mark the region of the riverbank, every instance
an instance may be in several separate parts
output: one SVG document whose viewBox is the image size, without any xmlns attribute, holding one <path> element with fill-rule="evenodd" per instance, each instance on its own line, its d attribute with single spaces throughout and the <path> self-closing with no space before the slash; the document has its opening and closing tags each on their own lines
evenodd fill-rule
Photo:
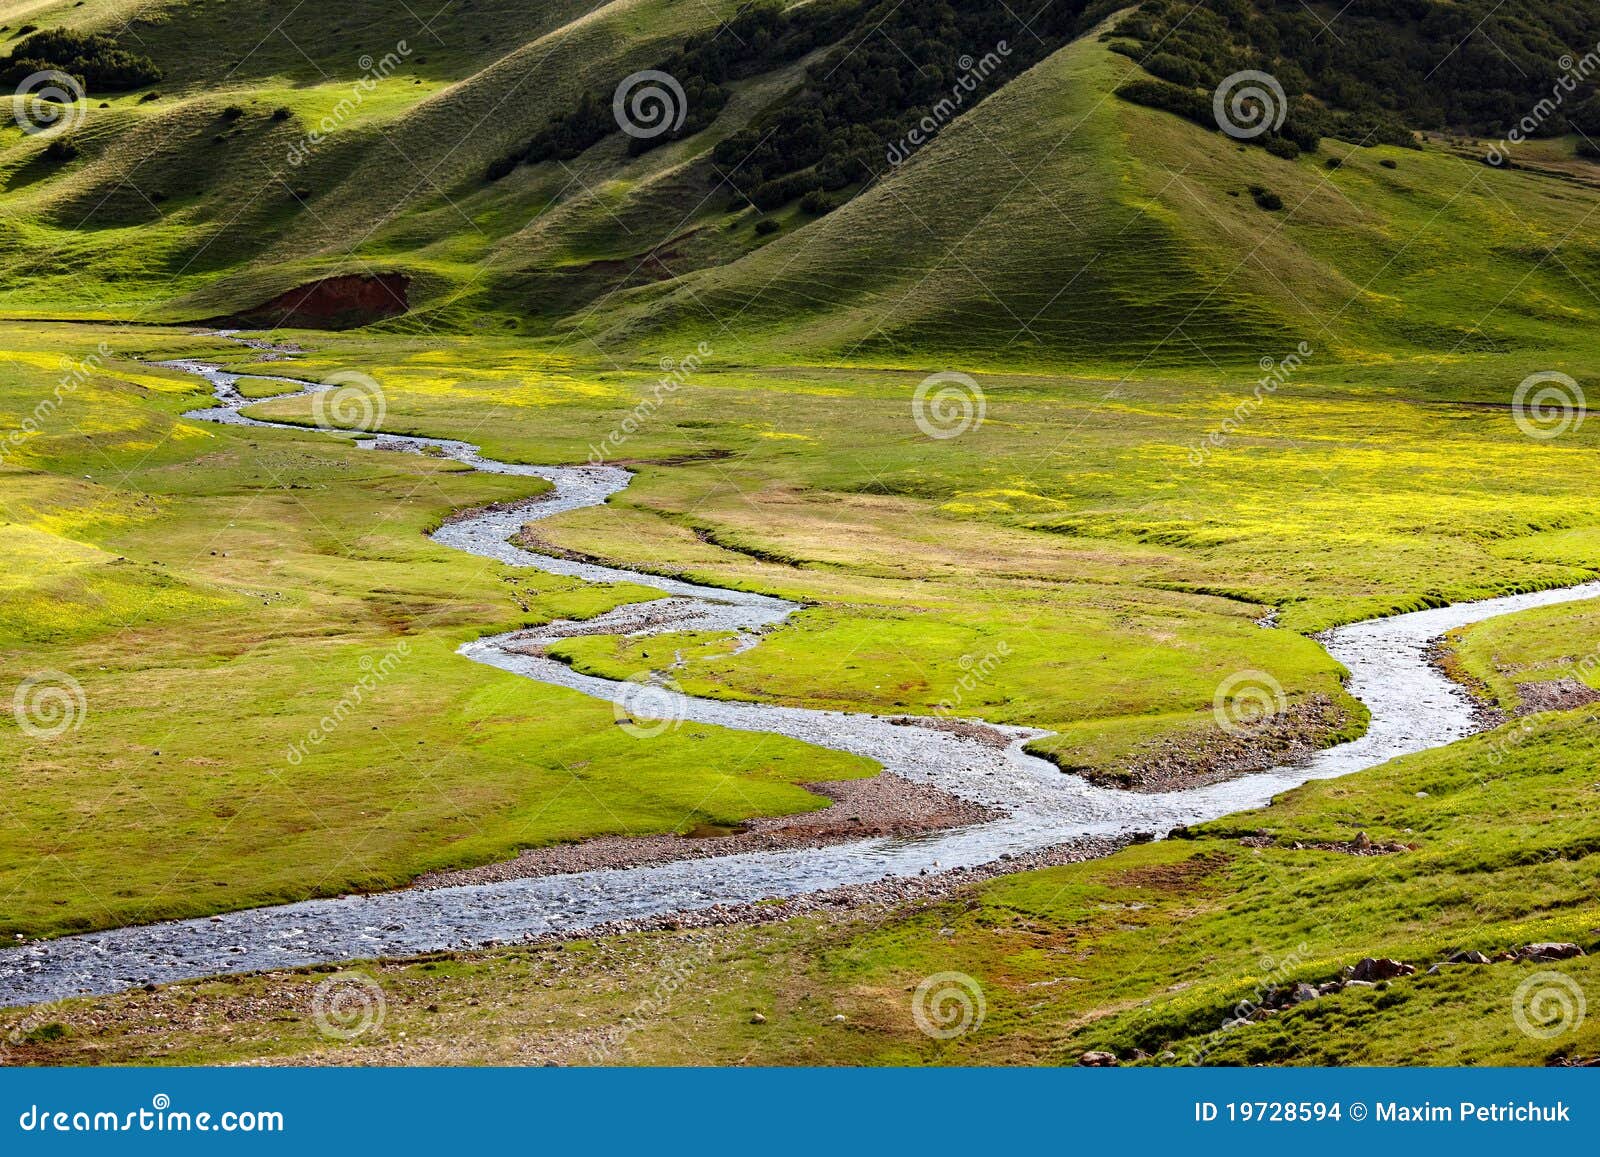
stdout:
<svg viewBox="0 0 1600 1157">
<path fill-rule="evenodd" d="M 804 785 L 831 802 L 828 808 L 789 816 L 752 819 L 736 829 L 708 829 L 681 835 L 595 838 L 574 844 L 526 849 L 513 860 L 471 868 L 429 873 L 413 883 L 418 888 L 444 888 L 607 869 L 630 868 L 688 860 L 790 849 L 821 847 L 869 838 L 901 838 L 995 820 L 1000 813 L 940 789 L 884 772 L 870 779 Z"/>
<path fill-rule="evenodd" d="M 1190 838 L 1137 845 L 1071 863 L 988 877 L 959 873 L 907 883 L 930 891 L 889 903 L 793 901 L 762 923 L 686 922 L 681 926 L 344 966 L 226 977 L 0 1013 L 0 1037 L 17 1034 L 8 1058 L 18 1063 L 569 1064 L 1075 1064 L 1087 1052 L 1107 1052 L 1121 1064 L 1570 1064 L 1600 1056 L 1600 1021 L 1579 1014 L 1579 997 L 1600 991 L 1600 929 L 1592 906 L 1593 860 L 1600 845 L 1600 798 L 1588 717 L 1566 711 L 1288 793 L 1271 806 L 1195 827 Z M 369 1015 L 330 1026 L 315 1011 L 330 992 L 362 993 Z M 1312 846 L 1360 830 L 1376 843 L 1412 845 L 1389 855 L 1351 855 Z M 1570 943 L 1583 951 L 1476 965 L 1537 942 Z M 1412 975 L 1352 971 L 1364 958 L 1410 965 Z M 1319 991 L 1314 999 L 1292 1000 L 1302 983 Z"/>
</svg>

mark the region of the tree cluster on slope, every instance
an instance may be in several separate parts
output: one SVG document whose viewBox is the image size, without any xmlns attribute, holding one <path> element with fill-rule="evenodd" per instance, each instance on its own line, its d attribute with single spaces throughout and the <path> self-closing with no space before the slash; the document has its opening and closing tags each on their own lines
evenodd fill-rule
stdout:
<svg viewBox="0 0 1600 1157">
<path fill-rule="evenodd" d="M 1296 0 L 1147 0 L 1115 29 L 1113 47 L 1132 57 L 1158 79 L 1123 84 L 1118 95 L 1215 127 L 1211 94 L 1227 78 L 1245 69 L 1270 73 L 1287 96 L 1287 117 L 1279 131 L 1256 139 L 1264 145 L 1283 138 L 1308 149 L 1323 135 L 1363 144 L 1413 144 L 1413 130 L 1453 130 L 1500 136 L 1553 94 L 1559 79 L 1600 41 L 1600 10 L 1587 0 L 1556 0 L 1536 6 L 1502 6 L 1491 0 L 1355 0 L 1339 10 L 1320 13 Z M 1558 135 L 1575 128 L 1600 127 L 1600 104 L 1593 99 L 1593 83 L 1586 78 L 1553 112 L 1541 115 L 1534 135 Z"/>
<path fill-rule="evenodd" d="M 62 28 L 34 33 L 18 43 L 7 58 L 0 62 L 0 86 L 14 89 L 34 73 L 56 71 L 75 77 L 89 92 L 120 92 L 136 89 L 161 79 L 162 72 L 149 57 L 135 54 L 122 48 L 111 37 L 95 34 L 82 34 Z"/>
</svg>

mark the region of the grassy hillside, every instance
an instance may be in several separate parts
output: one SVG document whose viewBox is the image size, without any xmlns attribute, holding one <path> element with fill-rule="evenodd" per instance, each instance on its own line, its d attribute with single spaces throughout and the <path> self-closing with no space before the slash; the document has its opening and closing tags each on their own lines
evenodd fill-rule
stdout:
<svg viewBox="0 0 1600 1157">
<path fill-rule="evenodd" d="M 734 3 L 634 0 L 603 5 L 478 3 L 471 17 L 422 28 L 399 3 L 321 14 L 267 35 L 265 9 L 178 1 L 74 10 L 73 24 L 116 34 L 160 64 L 165 79 L 150 89 L 85 102 L 71 160 L 51 159 L 42 139 L 0 129 L 0 256 L 7 273 L 6 313 L 186 319 L 227 313 L 329 272 L 408 272 L 415 311 L 390 329 L 505 331 L 634 363 L 709 336 L 745 361 L 853 361 L 929 368 L 943 361 L 1006 368 L 1246 365 L 1306 342 L 1344 357 L 1565 346 L 1592 313 L 1595 254 L 1581 225 L 1595 198 L 1593 174 L 1567 138 L 1522 150 L 1568 178 L 1486 167 L 1438 139 L 1422 148 L 1358 147 L 1328 135 L 1315 152 L 1288 159 L 1111 94 L 1130 80 L 1173 69 L 1154 4 L 1121 36 L 1108 34 L 1120 16 L 1020 74 L 980 78 L 934 138 L 892 165 L 887 139 L 851 154 L 872 173 L 828 196 L 844 207 L 747 205 L 752 178 L 726 149 L 773 133 L 776 117 L 846 59 L 875 7 L 845 19 L 839 42 L 723 79 L 715 117 L 688 135 L 640 153 L 615 128 L 577 155 L 540 160 L 488 181 L 489 164 L 633 71 L 673 60 L 680 45 L 732 43 Z M 906 132 L 915 127 L 923 96 L 907 95 Z M 1384 114 L 1437 123 L 1408 106 Z M 1263 209 L 1251 189 L 1271 194 L 1283 209 Z M 1198 32 L 1185 50 L 1206 64 Z"/>
</svg>

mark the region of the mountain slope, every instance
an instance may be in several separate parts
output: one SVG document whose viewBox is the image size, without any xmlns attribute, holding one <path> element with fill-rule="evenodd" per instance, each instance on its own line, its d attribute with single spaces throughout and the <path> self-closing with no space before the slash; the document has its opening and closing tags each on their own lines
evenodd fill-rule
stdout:
<svg viewBox="0 0 1600 1157">
<path fill-rule="evenodd" d="M 385 325 L 404 330 L 495 328 L 626 361 L 651 360 L 702 340 L 748 361 L 853 360 L 912 366 L 1239 366 L 1308 345 L 1342 358 L 1567 344 L 1598 302 L 1588 287 L 1600 258 L 1583 224 L 1599 202 L 1600 170 L 1575 156 L 1576 137 L 1537 140 L 1513 149 L 1516 167 L 1484 167 L 1460 141 L 1435 135 L 1416 148 L 1354 145 L 1325 134 L 1315 152 L 1262 148 L 1114 94 L 1129 84 L 1253 60 L 1284 71 L 1298 120 L 1328 105 L 1342 73 L 1312 74 L 1274 38 L 1282 6 L 1265 0 L 1220 49 L 1202 10 L 1191 27 L 1165 28 L 1159 0 L 1114 15 L 1024 71 L 969 67 L 942 111 L 909 94 L 903 136 L 877 141 L 860 125 L 834 125 L 872 175 L 821 196 L 753 208 L 748 176 L 727 152 L 766 138 L 875 36 L 893 5 L 830 0 L 844 31 L 797 58 L 750 65 L 723 78 L 715 117 L 648 150 L 605 122 L 594 145 L 493 173 L 491 166 L 626 76 L 739 34 L 734 0 L 617 0 L 609 4 L 477 2 L 469 19 L 425 25 L 396 0 L 364 7 L 359 17 L 320 12 L 262 37 L 267 7 L 174 0 L 134 5 L 105 2 L 80 9 L 14 4 L 0 11 L 99 29 L 152 56 L 165 78 L 151 89 L 85 101 L 65 160 L 37 136 L 0 131 L 0 312 L 174 321 L 233 313 L 327 274 L 403 272 L 411 278 L 411 314 Z M 1438 120 L 1443 114 L 1410 92 L 1382 116 Z M 1528 45 L 1580 34 L 1560 12 L 1528 34 Z M 937 71 L 955 46 L 939 41 L 922 51 Z M 919 110 L 937 122 L 931 141 L 915 143 Z M 1485 128 L 1486 97 L 1459 102 Z M 1368 96 L 1352 88 L 1350 116 L 1368 115 Z M 1001 59 L 975 44 L 961 58 Z M 1433 51 L 1422 32 L 1406 53 Z"/>
</svg>

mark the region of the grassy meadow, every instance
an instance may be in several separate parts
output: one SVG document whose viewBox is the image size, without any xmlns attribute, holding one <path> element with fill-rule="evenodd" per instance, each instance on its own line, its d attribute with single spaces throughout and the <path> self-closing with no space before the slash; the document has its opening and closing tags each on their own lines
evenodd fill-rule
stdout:
<svg viewBox="0 0 1600 1157">
<path fill-rule="evenodd" d="M 1532 728 L 1495 732 L 1336 781 L 1306 785 L 1265 808 L 1194 829 L 1194 838 L 1137 846 L 1104 860 L 1003 877 L 921 910 L 706 931 L 645 933 L 551 947 L 448 954 L 355 966 L 382 986 L 388 1008 L 382 1026 L 350 1043 L 319 1035 L 308 1010 L 327 968 L 177 985 L 158 993 L 66 1002 L 33 1019 L 18 1057 L 50 1063 L 213 1063 L 257 1059 L 321 1063 L 1070 1064 L 1090 1048 L 1153 1064 L 1548 1064 L 1596 1054 L 1600 1032 L 1593 1019 L 1566 1017 L 1565 1030 L 1542 1038 L 1518 1027 L 1552 967 L 1583 989 L 1600 981 L 1593 959 L 1427 967 L 1461 950 L 1493 954 L 1534 941 L 1569 939 L 1593 948 L 1600 936 L 1588 862 L 1600 846 L 1600 766 L 1588 713 L 1535 716 Z M 1257 1023 L 1231 1024 L 1277 987 L 1328 982 L 1365 955 L 1418 963 L 1418 974 L 1317 998 Z M 947 1041 L 923 1034 L 913 1013 L 916 987 L 928 976 L 955 971 L 974 980 L 984 1015 Z M 1415 849 L 1364 857 L 1290 844 L 1349 839 L 1356 829 Z"/>
<path fill-rule="evenodd" d="M 252 375 L 365 373 L 382 387 L 385 431 L 465 439 L 508 462 L 625 464 L 636 476 L 611 502 L 531 525 L 530 546 L 797 600 L 804 609 L 750 650 L 719 633 L 568 639 L 552 652 L 581 670 L 619 679 L 666 666 L 691 694 L 884 714 L 940 712 L 1050 730 L 1032 747 L 1064 769 L 1114 779 L 1174 742 L 1201 748 L 1219 739 L 1217 691 L 1236 672 L 1266 672 L 1313 744 L 1353 737 L 1367 721 L 1315 633 L 1372 616 L 1584 581 L 1600 574 L 1599 421 L 1531 437 L 1511 401 L 1530 374 L 1594 383 L 1598 185 L 1573 136 L 1532 142 L 1492 169 L 1458 139 L 1277 157 L 1111 94 L 1138 66 L 1090 34 L 998 88 L 832 213 L 754 209 L 711 153 L 802 77 L 807 60 L 729 82 L 726 108 L 705 131 L 637 155 L 617 133 L 570 159 L 484 171 L 573 103 L 720 24 L 734 0 L 474 1 L 470 18 L 424 30 L 403 0 L 299 11 L 294 37 L 274 36 L 272 6 L 196 0 L 0 2 L 0 52 L 32 25 L 129 29 L 165 72 L 158 84 L 84 101 L 69 157 L 0 120 L 0 697 L 54 690 L 70 726 L 46 736 L 0 712 L 0 936 L 28 939 L 406 884 L 420 874 L 600 835 L 685 832 L 826 806 L 805 784 L 877 774 L 871 762 L 777 737 L 688 724 L 642 739 L 617 726 L 611 705 L 470 663 L 454 652 L 472 638 L 657 597 L 645 586 L 588 584 L 463 556 L 424 537 L 453 511 L 537 495 L 539 480 L 482 475 L 433 456 L 374 453 L 317 428 L 307 398 L 259 402 L 250 413 L 305 429 L 227 427 L 182 418 L 208 399 L 200 380 L 148 363 L 191 355 Z M 318 1036 L 307 1009 L 322 970 L 220 979 L 0 1016 L 0 1037 L 25 1061 L 1070 1063 L 1089 1048 L 1156 1063 L 1553 1063 L 1600 1052 L 1595 1020 L 1554 1042 L 1522 1032 L 1510 1012 L 1531 964 L 1459 967 L 1321 998 L 1260 1023 L 1218 1031 L 1262 985 L 1327 981 L 1363 955 L 1418 961 L 1551 939 L 1595 946 L 1596 723 L 1582 708 L 1517 717 L 1495 732 L 1283 796 L 1270 807 L 1094 862 L 999 878 L 922 908 L 368 964 L 389 1005 L 380 1031 L 343 1045 Z M 1600 612 L 1577 604 L 1501 618 L 1452 635 L 1453 664 L 1508 713 L 1538 684 L 1568 677 L 1599 689 Z M 279 363 L 196 325 L 331 273 L 408 274 L 412 311 L 357 332 L 275 331 L 299 352 Z M 976 1030 L 943 1042 L 918 1030 L 909 1001 L 922 977 L 951 970 L 974 978 L 988 1009 Z M 971 419 L 929 432 L 917 391 L 933 372 L 969 374 Z M 664 1012 L 616 1044 L 611 1030 L 666 977 L 688 977 Z M 1292 846 L 1358 833 L 1416 847 L 1374 857 Z M 1593 955 L 1560 968 L 1593 990 Z M 282 385 L 247 375 L 241 392 L 265 400 Z"/>
<path fill-rule="evenodd" d="M 8 575 L 0 610 L 12 683 L 40 669 L 69 673 L 84 689 L 83 726 L 47 743 L 13 731 L 5 930 L 36 935 L 396 884 L 430 868 L 504 858 L 519 847 L 615 832 L 677 831 L 820 805 L 795 784 L 872 773 L 863 761 L 772 738 L 686 727 L 642 744 L 612 727 L 610 706 L 467 664 L 453 648 L 477 634 L 599 611 L 651 595 L 501 568 L 432 546 L 421 533 L 454 509 L 534 492 L 537 482 L 480 476 L 426 457 L 369 453 L 329 433 L 219 428 L 177 416 L 203 399 L 195 380 L 132 360 L 208 352 L 249 369 L 254 352 L 181 332 L 8 326 L 10 410 L 26 415 L 74 354 L 114 351 L 6 461 Z M 536 538 L 564 549 L 804 601 L 794 622 L 740 655 L 718 635 L 572 639 L 557 652 L 583 669 L 620 678 L 687 656 L 675 677 L 692 693 L 884 713 L 945 711 L 1056 730 L 1036 747 L 1068 768 L 1116 769 L 1176 734 L 1215 735 L 1214 692 L 1236 670 L 1268 671 L 1295 706 L 1319 695 L 1341 706 L 1319 741 L 1359 732 L 1364 717 L 1309 631 L 1356 617 L 1586 578 L 1598 512 L 1572 462 L 1592 432 L 1545 443 L 1522 436 L 1503 407 L 1394 399 L 1394 368 L 1289 383 L 1229 443 L 1197 468 L 1187 454 L 1213 424 L 1229 384 L 1155 377 L 1121 385 L 1075 376 L 986 377 L 987 420 L 958 439 L 928 439 L 910 418 L 908 375 L 885 371 L 705 369 L 675 391 L 614 454 L 632 463 L 637 481 L 609 504 L 535 525 Z M 575 461 L 655 390 L 650 376 L 531 352 L 508 340 L 299 335 L 301 377 L 360 367 L 384 387 L 387 429 L 470 438 L 512 461 Z M 293 767 L 284 754 L 400 642 L 408 651 L 353 717 Z M 310 423 L 308 400 L 262 404 L 260 415 Z M 976 688 L 961 685 L 976 660 L 1004 656 Z M 1274 607 L 1285 629 L 1263 630 L 1254 621 Z M 1456 470 L 1472 454 L 1471 486 Z"/>
</svg>

